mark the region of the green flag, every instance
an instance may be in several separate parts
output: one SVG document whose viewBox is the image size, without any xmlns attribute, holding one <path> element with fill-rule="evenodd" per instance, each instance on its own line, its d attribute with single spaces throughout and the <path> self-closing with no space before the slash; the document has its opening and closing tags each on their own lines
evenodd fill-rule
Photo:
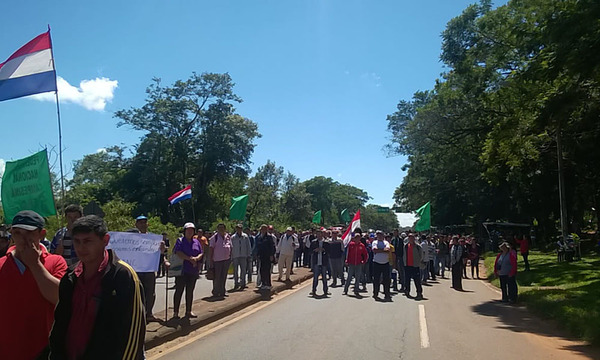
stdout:
<svg viewBox="0 0 600 360">
<path fill-rule="evenodd" d="M 26 158 L 15 161 L 7 162 L 2 180 L 1 192 L 2 200 L 6 223 L 10 223 L 17 212 L 24 210 L 32 210 L 44 217 L 56 215 L 56 209 L 52 190 L 46 149 Z"/>
<path fill-rule="evenodd" d="M 229 217 L 230 220 L 239 220 L 244 221 L 246 213 L 248 200 L 248 195 L 241 195 L 243 196 L 233 197 L 232 200 L 232 204 L 230 208 L 230 212 Z"/>
<path fill-rule="evenodd" d="M 321 210 L 320 210 L 316 212 L 313 217 L 312 222 L 316 224 L 321 224 L 322 219 L 322 215 Z"/>
<path fill-rule="evenodd" d="M 419 217 L 419 219 L 416 224 L 415 227 L 415 231 L 423 231 L 431 229 L 431 225 L 430 202 L 427 202 L 426 204 L 419 208 L 416 212 Z"/>
<path fill-rule="evenodd" d="M 350 214 L 349 213 L 347 209 L 343 209 L 341 213 L 341 218 L 345 223 L 349 223 L 351 220 Z"/>
</svg>

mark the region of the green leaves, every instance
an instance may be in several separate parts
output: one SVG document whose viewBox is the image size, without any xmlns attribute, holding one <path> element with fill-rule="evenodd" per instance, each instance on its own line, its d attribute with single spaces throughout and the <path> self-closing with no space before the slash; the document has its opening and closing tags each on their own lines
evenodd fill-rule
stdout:
<svg viewBox="0 0 600 360">
<path fill-rule="evenodd" d="M 408 173 L 394 195 L 397 203 L 406 210 L 413 209 L 430 199 L 436 211 L 433 215 L 437 224 L 456 224 L 468 219 L 509 219 L 528 222 L 534 216 L 552 221 L 558 201 L 556 187 L 556 136 L 559 128 L 563 138 L 568 192 L 572 194 L 587 194 L 570 201 L 569 211 L 575 222 L 582 223 L 583 209 L 592 207 L 600 196 L 600 151 L 587 145 L 598 141 L 600 133 L 600 42 L 600 2 L 589 0 L 522 0 L 513 1 L 492 11 L 489 1 L 467 7 L 461 15 L 451 20 L 442 35 L 442 60 L 449 68 L 430 92 L 417 92 L 411 101 L 400 101 L 396 112 L 387 118 L 392 141 L 387 150 L 409 156 Z"/>
</svg>

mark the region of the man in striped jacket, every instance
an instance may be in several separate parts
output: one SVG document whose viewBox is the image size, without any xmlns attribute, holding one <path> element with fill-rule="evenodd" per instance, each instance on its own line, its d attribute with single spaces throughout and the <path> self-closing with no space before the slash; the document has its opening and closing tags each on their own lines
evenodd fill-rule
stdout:
<svg viewBox="0 0 600 360">
<path fill-rule="evenodd" d="M 75 250 L 80 260 L 62 279 L 59 286 L 59 299 L 55 312 L 55 320 L 50 336 L 50 359 L 117 359 L 130 360 L 144 359 L 145 315 L 142 286 L 134 270 L 126 263 L 119 259 L 113 251 L 106 248 L 110 239 L 105 222 L 93 214 L 76 220 L 71 231 Z"/>
</svg>

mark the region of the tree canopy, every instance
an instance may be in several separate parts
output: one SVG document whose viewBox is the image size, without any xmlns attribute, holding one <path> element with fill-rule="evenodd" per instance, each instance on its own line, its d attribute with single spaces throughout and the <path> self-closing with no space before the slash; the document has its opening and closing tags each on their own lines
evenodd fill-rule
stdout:
<svg viewBox="0 0 600 360">
<path fill-rule="evenodd" d="M 408 155 L 407 175 L 394 194 L 397 204 L 406 210 L 413 210 L 427 201 L 432 201 L 432 221 L 439 226 L 489 220 L 507 220 L 531 223 L 535 217 L 548 235 L 553 235 L 559 212 L 557 163 L 557 138 L 562 142 L 569 222 L 572 231 L 578 231 L 582 225 L 585 214 L 600 207 L 600 150 L 595 146 L 600 132 L 600 64 L 599 59 L 600 41 L 600 2 L 589 0 L 514 0 L 493 10 L 488 0 L 467 7 L 461 15 L 451 20 L 442 34 L 442 52 L 440 57 L 447 69 L 431 90 L 416 92 L 412 99 L 400 101 L 396 111 L 387 118 L 392 140 L 387 148 L 390 153 Z"/>
</svg>

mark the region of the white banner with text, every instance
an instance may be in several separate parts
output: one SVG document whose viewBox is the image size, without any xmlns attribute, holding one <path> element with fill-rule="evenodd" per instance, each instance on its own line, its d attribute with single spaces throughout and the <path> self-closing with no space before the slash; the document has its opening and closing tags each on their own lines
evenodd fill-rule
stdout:
<svg viewBox="0 0 600 360">
<path fill-rule="evenodd" d="M 111 249 L 116 253 L 119 258 L 129 264 L 137 272 L 157 272 L 160 259 L 160 244 L 162 240 L 162 236 L 157 234 L 145 234 L 126 232 L 109 232 L 110 238 L 107 248 Z"/>
</svg>

